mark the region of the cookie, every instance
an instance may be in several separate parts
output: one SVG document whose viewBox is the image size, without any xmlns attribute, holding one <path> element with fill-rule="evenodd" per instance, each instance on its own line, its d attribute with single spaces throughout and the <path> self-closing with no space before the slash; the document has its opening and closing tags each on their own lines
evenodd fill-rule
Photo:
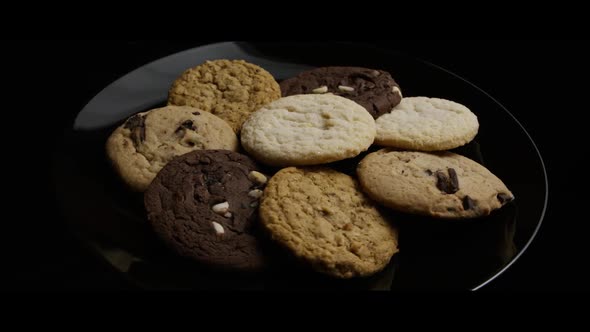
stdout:
<svg viewBox="0 0 590 332">
<path fill-rule="evenodd" d="M 359 164 L 357 174 L 364 192 L 370 197 L 383 205 L 402 212 L 430 216 L 440 218 L 455 219 L 474 218 L 488 215 L 493 211 L 500 208 L 514 199 L 513 195 L 501 180 L 480 164 L 463 156 L 449 152 L 435 152 L 395 151 L 388 149 L 383 149 L 366 156 Z"/>
<path fill-rule="evenodd" d="M 226 122 L 214 115 L 191 107 L 168 106 L 137 114 L 131 117 L 111 134 L 106 143 L 106 152 L 116 172 L 132 190 L 141 192 L 145 190 L 160 170 L 174 157 L 196 150 L 205 149 L 223 149 L 235 151 L 239 148 L 238 138 Z"/>
<path fill-rule="evenodd" d="M 163 168 L 146 191 L 144 197 L 145 206 L 150 223 L 156 234 L 171 248 L 180 255 L 213 267 L 237 270 L 257 270 L 264 266 L 264 256 L 255 235 L 255 225 L 259 200 L 266 180 L 265 176 L 259 173 L 256 163 L 247 156 L 227 150 L 200 150 L 177 157 Z"/>
<path fill-rule="evenodd" d="M 315 94 L 330 93 L 344 97 L 352 100 L 364 107 L 375 119 L 389 111 L 401 101 L 402 95 L 400 88 L 389 73 L 385 71 L 359 67 L 322 67 L 300 73 L 295 77 L 285 80 L 280 83 L 281 92 L 283 97 L 300 94 Z"/>
<path fill-rule="evenodd" d="M 406 97 L 390 112 L 379 117 L 376 121 L 377 133 L 375 143 L 382 146 L 421 151 L 438 151 L 452 149 L 466 144 L 474 139 L 478 132 L 479 126 L 477 117 L 465 106 L 452 101 L 437 98 L 417 97 Z"/>
<path fill-rule="evenodd" d="M 265 106 L 250 116 L 244 124 L 241 133 L 241 140 L 243 148 L 255 158 L 263 163 L 274 166 L 284 166 L 317 165 L 353 157 L 368 149 L 374 141 L 375 131 L 375 121 L 363 107 L 348 99 L 333 95 L 297 95 L 282 98 Z"/>
<path fill-rule="evenodd" d="M 356 180 L 349 176 L 324 167 L 302 168 L 290 167 L 281 170 L 271 178 L 264 192 L 260 207 L 260 222 L 271 235 L 273 239 L 285 247 L 297 257 L 308 263 L 317 271 L 339 278 L 351 278 L 371 275 L 383 269 L 398 250 L 398 231 L 384 217 L 372 202 L 361 192 Z"/>
<path fill-rule="evenodd" d="M 168 103 L 172 105 L 186 105 L 195 107 L 214 114 L 227 121 L 235 132 L 239 133 L 242 124 L 248 116 L 262 106 L 281 97 L 280 88 L 278 84 L 270 73 L 259 66 L 240 60 L 216 60 L 207 62 L 185 71 L 172 85 L 169 91 Z"/>
</svg>

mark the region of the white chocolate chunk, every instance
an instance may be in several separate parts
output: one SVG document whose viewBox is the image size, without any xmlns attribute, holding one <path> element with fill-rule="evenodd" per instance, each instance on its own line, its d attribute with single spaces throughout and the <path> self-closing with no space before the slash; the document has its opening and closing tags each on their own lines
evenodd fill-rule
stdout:
<svg viewBox="0 0 590 332">
<path fill-rule="evenodd" d="M 346 86 L 341 85 L 337 87 L 339 88 L 338 89 L 342 91 L 351 92 L 355 90 L 354 88 Z"/>
<path fill-rule="evenodd" d="M 259 189 L 254 189 L 249 192 L 248 195 L 249 196 L 253 198 L 257 199 L 261 197 L 263 193 L 263 191 Z"/>
<path fill-rule="evenodd" d="M 223 226 L 216 222 L 212 222 L 212 224 L 215 230 L 218 235 L 221 235 L 225 233 Z"/>
<path fill-rule="evenodd" d="M 215 213 L 222 215 L 224 215 L 229 209 L 229 203 L 227 202 L 222 202 L 224 203 L 220 203 L 213 206 L 212 209 Z"/>
<path fill-rule="evenodd" d="M 314 93 L 324 93 L 328 92 L 328 87 L 326 86 L 322 86 L 318 88 L 317 88 L 311 91 Z"/>
<path fill-rule="evenodd" d="M 259 184 L 265 184 L 267 181 L 267 177 L 261 173 L 257 171 L 254 171 L 250 172 L 248 177 L 250 180 Z"/>
</svg>

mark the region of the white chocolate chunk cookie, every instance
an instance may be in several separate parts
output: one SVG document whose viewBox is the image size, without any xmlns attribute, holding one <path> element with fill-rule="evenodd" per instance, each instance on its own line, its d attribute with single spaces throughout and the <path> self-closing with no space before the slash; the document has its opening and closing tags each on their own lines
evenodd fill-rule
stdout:
<svg viewBox="0 0 590 332">
<path fill-rule="evenodd" d="M 390 112 L 379 117 L 376 121 L 377 132 L 375 141 L 378 145 L 412 150 L 429 151 L 449 150 L 466 144 L 473 140 L 478 133 L 479 125 L 477 117 L 465 106 L 455 102 L 443 99 L 422 97 L 408 97 L 402 99 L 401 103 Z"/>
<path fill-rule="evenodd" d="M 369 148 L 375 139 L 375 122 L 371 115 L 361 106 L 353 101 L 336 95 L 316 94 L 309 95 L 296 95 L 282 98 L 265 106 L 251 115 L 244 123 L 241 134 L 241 141 L 245 150 L 256 159 L 266 164 L 274 166 L 316 165 L 354 157 Z"/>
<path fill-rule="evenodd" d="M 237 151 L 239 144 L 238 138 L 228 123 L 214 115 L 192 107 L 166 106 L 132 116 L 112 133 L 106 144 L 107 155 L 118 174 L 127 185 L 135 191 L 143 192 L 163 167 L 175 157 L 196 150 L 219 149 Z"/>
<path fill-rule="evenodd" d="M 479 163 L 460 155 L 449 152 L 433 152 L 393 151 L 389 149 L 383 149 L 366 156 L 359 164 L 357 171 L 358 178 L 364 192 L 371 198 L 387 207 L 403 212 L 448 219 L 471 218 L 489 215 L 492 211 L 500 208 L 515 198 L 502 181 Z"/>
</svg>

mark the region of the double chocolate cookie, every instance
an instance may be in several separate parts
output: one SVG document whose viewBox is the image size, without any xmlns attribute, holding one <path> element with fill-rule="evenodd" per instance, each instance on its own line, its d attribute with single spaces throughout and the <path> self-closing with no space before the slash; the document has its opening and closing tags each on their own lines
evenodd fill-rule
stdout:
<svg viewBox="0 0 590 332">
<path fill-rule="evenodd" d="M 263 266 L 263 255 L 255 235 L 254 225 L 257 219 L 258 204 L 266 179 L 253 160 L 246 156 L 235 152 L 224 150 L 199 150 L 177 157 L 163 168 L 146 191 L 144 199 L 149 221 L 156 233 L 165 243 L 179 254 L 211 266 L 241 270 L 257 270 Z"/>
<path fill-rule="evenodd" d="M 391 74 L 385 71 L 359 67 L 323 67 L 303 72 L 296 76 L 280 82 L 282 97 L 300 94 L 320 94 L 329 93 L 341 96 L 352 100 L 364 107 L 375 119 L 384 114 L 392 110 L 392 108 L 399 104 L 402 98 L 402 94 L 400 88 L 391 75 Z"/>
</svg>

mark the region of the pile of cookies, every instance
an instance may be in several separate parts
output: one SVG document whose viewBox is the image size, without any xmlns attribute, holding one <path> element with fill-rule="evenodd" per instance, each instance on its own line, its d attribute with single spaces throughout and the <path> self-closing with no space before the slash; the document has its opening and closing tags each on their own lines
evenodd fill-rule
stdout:
<svg viewBox="0 0 590 332">
<path fill-rule="evenodd" d="M 316 271 L 338 278 L 367 277 L 383 269 L 398 251 L 398 230 L 383 210 L 389 209 L 443 219 L 476 218 L 488 215 L 515 197 L 495 175 L 478 163 L 448 150 L 463 146 L 474 139 L 479 129 L 478 119 L 466 106 L 447 100 L 423 97 L 402 97 L 401 88 L 387 71 L 353 67 L 324 67 L 301 73 L 280 83 L 265 69 L 241 60 L 214 60 L 186 70 L 170 87 L 168 106 L 133 115 L 111 134 L 106 145 L 107 154 L 116 172 L 130 189 L 142 193 L 150 225 L 158 236 L 176 253 L 207 265 L 234 270 L 257 270 L 265 268 L 267 253 L 262 249 L 259 230 Z M 359 163 L 354 177 L 338 171 L 326 164 L 358 157 L 374 145 L 384 148 L 366 155 Z"/>
</svg>

